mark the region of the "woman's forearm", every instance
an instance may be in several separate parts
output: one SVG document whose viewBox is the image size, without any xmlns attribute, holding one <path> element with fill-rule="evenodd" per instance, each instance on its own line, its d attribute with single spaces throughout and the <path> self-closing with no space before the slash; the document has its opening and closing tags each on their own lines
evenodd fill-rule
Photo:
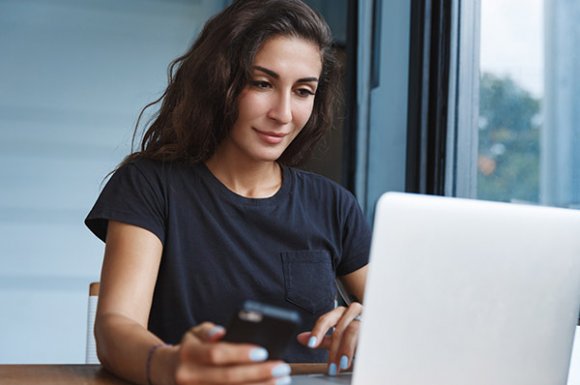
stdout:
<svg viewBox="0 0 580 385">
<path fill-rule="evenodd" d="M 125 379 L 138 384 L 148 385 L 148 376 L 152 384 L 156 385 L 175 384 L 175 368 L 177 364 L 178 348 L 174 346 L 164 346 L 162 341 L 137 322 L 123 315 L 114 313 L 99 315 L 95 323 L 95 336 L 97 344 L 97 354 L 104 368 Z M 159 345 L 152 354 L 153 347 Z"/>
</svg>

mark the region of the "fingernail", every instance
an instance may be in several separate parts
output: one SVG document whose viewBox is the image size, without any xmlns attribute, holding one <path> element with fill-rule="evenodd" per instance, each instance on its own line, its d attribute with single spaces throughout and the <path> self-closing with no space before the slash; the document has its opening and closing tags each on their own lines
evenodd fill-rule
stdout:
<svg viewBox="0 0 580 385">
<path fill-rule="evenodd" d="M 291 372 L 291 367 L 287 364 L 283 363 L 285 364 L 280 364 L 276 366 L 272 369 L 272 376 L 275 377 L 287 377 Z"/>
<path fill-rule="evenodd" d="M 277 379 L 275 383 L 275 385 L 287 385 L 291 384 L 292 381 L 290 377 L 282 377 L 284 378 Z"/>
<path fill-rule="evenodd" d="M 308 341 L 308 347 L 313 348 L 316 346 L 317 342 L 317 337 L 315 336 L 311 336 Z"/>
<path fill-rule="evenodd" d="M 217 325 L 213 327 L 207 332 L 208 337 L 212 337 L 217 334 L 220 333 L 221 333 L 225 330 L 224 327 Z"/>
<path fill-rule="evenodd" d="M 331 376 L 336 376 L 337 372 L 337 367 L 335 363 L 331 363 L 328 370 L 328 375 Z"/>
<path fill-rule="evenodd" d="M 250 351 L 250 358 L 251 360 L 256 362 L 261 361 L 265 361 L 268 357 L 268 353 L 266 349 L 262 348 L 255 348 Z"/>
<path fill-rule="evenodd" d="M 340 359 L 340 369 L 343 370 L 347 369 L 348 367 L 348 356 L 344 355 L 342 355 Z"/>
</svg>

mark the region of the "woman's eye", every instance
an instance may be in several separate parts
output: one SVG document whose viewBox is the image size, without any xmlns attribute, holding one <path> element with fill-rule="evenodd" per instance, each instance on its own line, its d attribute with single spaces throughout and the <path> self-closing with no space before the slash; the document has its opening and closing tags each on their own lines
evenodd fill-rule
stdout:
<svg viewBox="0 0 580 385">
<path fill-rule="evenodd" d="M 299 96 L 303 97 L 314 96 L 315 94 L 312 90 L 305 88 L 299 88 L 301 89 L 297 89 L 296 92 Z"/>
<path fill-rule="evenodd" d="M 252 86 L 253 86 L 260 89 L 266 89 L 271 87 L 269 82 L 265 81 L 253 81 L 251 82 Z"/>
</svg>

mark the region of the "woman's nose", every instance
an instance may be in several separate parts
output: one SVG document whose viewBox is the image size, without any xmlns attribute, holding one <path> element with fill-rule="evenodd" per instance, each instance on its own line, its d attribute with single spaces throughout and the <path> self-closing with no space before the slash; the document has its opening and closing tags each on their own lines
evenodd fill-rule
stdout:
<svg viewBox="0 0 580 385">
<path fill-rule="evenodd" d="M 285 124 L 289 123 L 292 119 L 291 95 L 284 93 L 274 98 L 268 116 L 272 119 L 276 120 L 280 123 Z"/>
</svg>

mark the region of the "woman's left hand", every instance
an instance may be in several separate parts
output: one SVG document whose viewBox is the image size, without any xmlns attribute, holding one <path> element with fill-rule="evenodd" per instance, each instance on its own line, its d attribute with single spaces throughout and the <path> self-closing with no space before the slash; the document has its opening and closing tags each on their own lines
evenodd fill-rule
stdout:
<svg viewBox="0 0 580 385">
<path fill-rule="evenodd" d="M 329 360 L 328 375 L 335 375 L 341 370 L 346 370 L 352 365 L 352 361 L 356 348 L 360 327 L 360 316 L 364 307 L 359 302 L 353 302 L 347 307 L 338 307 L 323 315 L 319 318 L 310 332 L 305 332 L 298 335 L 298 342 L 311 348 L 324 348 L 329 350 Z M 326 334 L 331 328 L 335 328 L 331 335 Z"/>
</svg>

